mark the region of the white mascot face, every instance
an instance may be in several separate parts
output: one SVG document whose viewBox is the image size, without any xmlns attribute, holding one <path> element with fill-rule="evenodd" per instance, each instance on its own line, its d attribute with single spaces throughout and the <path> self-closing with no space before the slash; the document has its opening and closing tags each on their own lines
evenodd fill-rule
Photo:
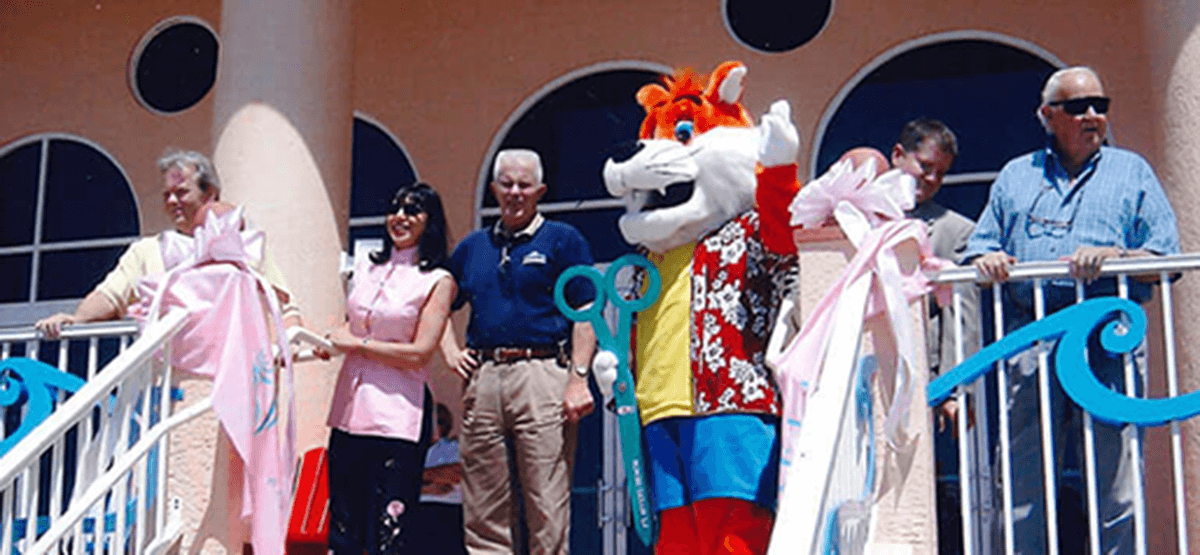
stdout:
<svg viewBox="0 0 1200 555">
<path fill-rule="evenodd" d="M 695 241 L 751 207 L 754 201 L 760 130 L 752 127 L 715 127 L 685 143 L 666 139 L 648 139 L 639 141 L 632 155 L 618 156 L 607 161 L 602 171 L 609 194 L 626 200 L 627 213 L 618 220 L 619 227 L 627 242 L 642 245 L 660 254 Z"/>
</svg>

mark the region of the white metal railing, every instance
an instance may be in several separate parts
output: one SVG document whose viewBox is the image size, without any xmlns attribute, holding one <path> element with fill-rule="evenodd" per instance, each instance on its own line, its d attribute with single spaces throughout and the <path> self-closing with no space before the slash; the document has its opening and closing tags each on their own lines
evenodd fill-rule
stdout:
<svg viewBox="0 0 1200 555">
<path fill-rule="evenodd" d="M 1147 553 L 1148 506 L 1167 502 L 1147 495 L 1143 457 L 1166 455 L 1143 450 L 1143 433 L 1130 423 L 1119 429 L 1094 422 L 1091 414 L 1081 410 L 1083 453 L 1081 474 L 1086 532 L 1077 524 L 1066 530 L 1060 529 L 1060 492 L 1065 473 L 1055 457 L 1062 453 L 1062 414 L 1054 411 L 1061 398 L 1052 399 L 1050 352 L 1054 342 L 1039 341 L 1025 352 L 995 364 L 995 386 L 988 387 L 989 374 L 954 390 L 961 416 L 957 420 L 958 453 L 963 543 L 961 552 L 969 555 L 1020 552 L 1033 541 L 1034 552 L 1058 554 L 1060 541 L 1084 535 L 1090 553 L 1099 553 L 1123 541 L 1122 553 Z M 1136 276 L 1156 277 L 1153 287 L 1161 307 L 1161 322 L 1152 323 L 1137 355 L 1125 354 L 1119 364 L 1125 396 L 1149 397 L 1148 372 L 1164 372 L 1168 397 L 1180 395 L 1176 351 L 1174 279 L 1200 268 L 1200 253 L 1171 256 L 1107 260 L 1100 275 L 1116 279 L 1116 297 L 1128 298 Z M 1116 456 L 1120 475 L 1112 479 L 1130 492 L 1131 530 L 1106 533 L 1102 530 L 1101 511 L 1106 502 L 1114 501 L 1098 488 L 1098 475 L 1114 460 L 1112 454 L 1097 459 L 1097 450 L 1115 442 L 1124 445 Z M 1032 318 L 1038 321 L 1057 308 L 1047 306 L 1050 284 L 1070 279 L 1066 262 L 1017 263 L 1011 270 L 1008 284 L 1029 283 L 1032 300 Z M 1180 553 L 1188 553 L 1183 450 L 1180 423 L 1169 422 L 1173 514 L 1177 533 L 1173 541 Z M 997 339 L 1015 331 L 1015 307 L 1005 301 L 1005 284 L 980 284 L 992 293 L 992 322 L 985 322 Z M 939 272 L 934 281 L 956 285 L 953 299 L 958 315 L 964 287 L 974 287 L 980 279 L 973 267 L 963 267 Z M 1041 449 L 1041 477 L 1017 474 L 1014 467 L 1038 453 L 1028 451 L 1029 411 L 1036 411 L 1034 450 Z M 1022 370 L 1036 372 L 1036 397 L 1031 408 L 1016 382 L 1022 378 L 1009 373 Z M 1032 503 L 1017 498 L 1013 484 L 1041 481 L 1042 498 Z M 1075 280 L 1070 301 L 1084 302 L 1087 290 L 1082 282 Z M 1029 526 L 1018 526 L 1018 520 L 1031 518 L 1043 525 L 1032 538 Z M 1160 535 L 1170 524 L 1159 522 L 1149 529 Z M 1147 349 L 1148 344 L 1161 348 L 1161 360 L 1152 360 L 1143 353 L 1159 355 L 1158 349 Z M 990 435 L 989 417 L 994 415 L 999 424 Z M 954 323 L 955 337 L 962 338 L 961 320 Z M 998 490 L 999 502 L 989 500 L 992 487 Z M 974 419 L 965 417 L 963 407 L 969 407 Z M 1022 400 L 1008 410 L 1017 394 Z M 1061 403 L 1074 403 L 1063 394 Z M 997 462 L 991 463 L 991 455 L 998 452 Z M 959 341 L 958 357 L 964 352 Z M 943 365 L 944 374 L 952 365 Z"/>
<path fill-rule="evenodd" d="M 107 361 L 105 356 L 109 350 L 124 351 L 138 334 L 138 324 L 132 320 L 116 321 L 73 325 L 63 328 L 60 339 L 51 341 L 57 344 L 57 355 L 41 352 L 45 341 L 38 330 L 31 326 L 18 328 L 0 329 L 0 361 L 14 356 L 22 356 L 45 361 L 49 360 L 61 370 L 77 372 L 82 378 L 90 380 Z"/>
<path fill-rule="evenodd" d="M 211 409 L 211 398 L 174 411 L 170 397 L 169 341 L 182 327 L 186 313 L 177 309 L 146 329 L 139 340 L 123 350 L 102 372 L 90 371 L 91 379 L 52 413 L 41 425 L 0 459 L 0 553 L 154 553 L 168 546 L 179 529 L 178 518 L 170 518 L 166 495 L 166 438 L 171 429 Z M 84 336 L 104 326 L 81 327 L 65 331 L 67 337 Z M 11 342 L 37 342 L 14 332 L 17 337 L 3 337 Z M 125 334 L 127 324 L 119 323 L 110 328 Z M 60 366 L 65 367 L 64 356 L 59 356 Z M 94 346 L 88 360 L 96 355 Z"/>
</svg>

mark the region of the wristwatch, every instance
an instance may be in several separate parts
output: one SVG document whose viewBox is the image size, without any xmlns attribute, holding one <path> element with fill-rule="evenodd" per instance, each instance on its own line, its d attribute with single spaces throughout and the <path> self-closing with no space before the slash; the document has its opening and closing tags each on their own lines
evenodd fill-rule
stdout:
<svg viewBox="0 0 1200 555">
<path fill-rule="evenodd" d="M 588 366 L 582 365 L 573 365 L 573 371 L 577 376 L 582 377 L 586 377 L 590 370 Z"/>
</svg>

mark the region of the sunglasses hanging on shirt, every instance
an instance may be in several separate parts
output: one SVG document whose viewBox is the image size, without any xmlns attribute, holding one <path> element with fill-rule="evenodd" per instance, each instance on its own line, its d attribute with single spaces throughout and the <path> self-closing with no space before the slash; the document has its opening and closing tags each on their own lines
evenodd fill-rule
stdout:
<svg viewBox="0 0 1200 555">
<path fill-rule="evenodd" d="M 1100 96 L 1087 97 L 1063 100 L 1052 101 L 1048 103 L 1051 106 L 1056 106 L 1061 107 L 1064 112 L 1070 115 L 1075 116 L 1081 115 L 1087 113 L 1089 106 L 1098 115 L 1106 114 L 1109 109 L 1111 98 Z"/>
</svg>

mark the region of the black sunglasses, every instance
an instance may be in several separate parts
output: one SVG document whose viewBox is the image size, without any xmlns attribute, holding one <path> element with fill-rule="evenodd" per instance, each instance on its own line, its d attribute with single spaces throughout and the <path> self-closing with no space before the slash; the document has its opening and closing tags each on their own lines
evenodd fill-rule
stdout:
<svg viewBox="0 0 1200 555">
<path fill-rule="evenodd" d="M 419 204 L 415 202 L 405 202 L 403 203 L 394 203 L 393 206 L 396 212 L 402 212 L 407 216 L 415 216 L 424 213 L 424 208 Z"/>
<path fill-rule="evenodd" d="M 1111 100 L 1110 98 L 1101 96 L 1093 96 L 1087 97 L 1063 100 L 1052 101 L 1048 103 L 1051 106 L 1058 106 L 1062 108 L 1064 112 L 1073 116 L 1085 114 L 1090 106 L 1099 116 L 1107 113 Z"/>
</svg>

